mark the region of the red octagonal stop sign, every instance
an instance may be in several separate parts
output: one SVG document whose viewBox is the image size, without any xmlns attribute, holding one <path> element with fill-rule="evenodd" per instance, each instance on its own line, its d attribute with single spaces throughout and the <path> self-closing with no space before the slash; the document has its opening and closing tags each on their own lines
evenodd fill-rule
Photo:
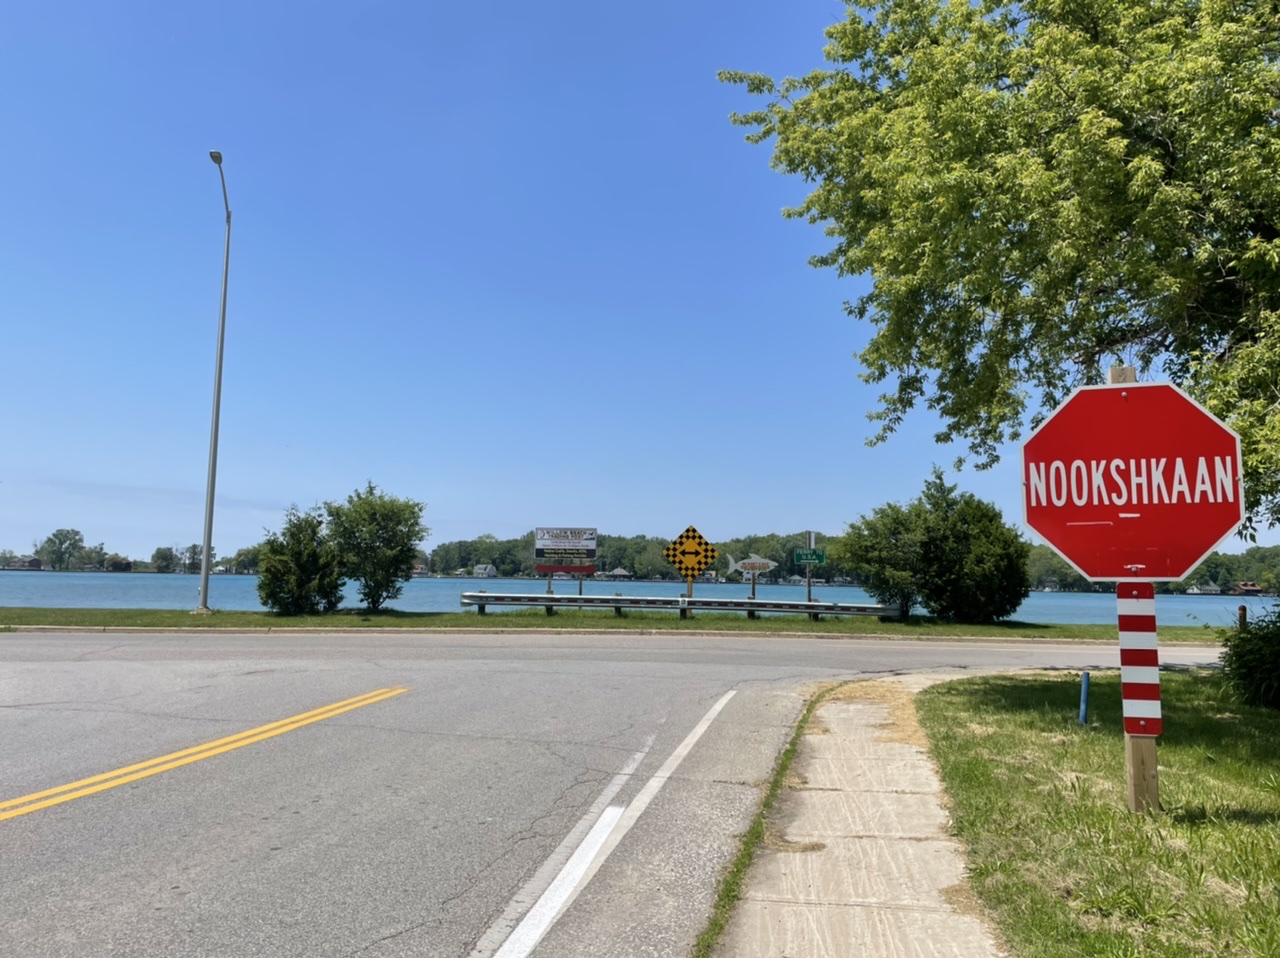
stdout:
<svg viewBox="0 0 1280 958">
<path fill-rule="evenodd" d="M 1239 436 L 1175 386 L 1168 384 L 1120 384 L 1080 388 L 1051 415 L 1023 445 L 1024 506 L 1027 524 L 1083 575 L 1092 580 L 1172 581 L 1183 578 L 1240 525 L 1244 515 Z"/>
</svg>

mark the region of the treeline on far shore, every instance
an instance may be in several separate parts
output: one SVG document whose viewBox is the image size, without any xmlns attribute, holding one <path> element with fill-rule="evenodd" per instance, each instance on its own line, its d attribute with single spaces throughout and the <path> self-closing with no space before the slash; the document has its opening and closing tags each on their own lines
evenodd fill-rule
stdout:
<svg viewBox="0 0 1280 958">
<path fill-rule="evenodd" d="M 423 571 L 436 576 L 471 576 L 477 568 L 492 565 L 499 577 L 536 577 L 533 530 L 520 537 L 503 540 L 491 535 L 439 544 L 424 558 Z M 1253 546 L 1239 554 L 1214 552 L 1182 581 L 1156 583 L 1158 593 L 1183 593 L 1190 589 L 1228 593 L 1238 590 L 1239 583 L 1256 584 L 1264 593 L 1280 593 L 1280 546 Z M 622 537 L 598 535 L 596 568 L 606 574 L 619 568 L 639 579 L 678 578 L 661 553 L 670 540 L 645 536 Z M 799 533 L 750 536 L 713 543 L 719 554 L 711 569 L 718 576 L 736 580 L 742 573 L 728 573 L 730 555 L 736 561 L 754 553 L 779 564 L 769 575 L 777 581 L 805 573 L 805 567 L 794 562 L 794 551 L 806 546 L 806 534 Z M 1088 581 L 1047 545 L 1031 545 L 1026 566 L 1028 585 L 1034 590 L 1073 592 L 1113 592 L 1114 583 Z M 845 577 L 854 585 L 866 584 L 864 572 L 841 562 L 843 536 L 816 534 L 816 548 L 826 550 L 826 564 L 813 568 L 813 575 L 828 580 Z"/>
<path fill-rule="evenodd" d="M 80 531 L 60 529 L 36 544 L 30 555 L 0 548 L 0 569 L 199 574 L 202 558 L 200 545 L 157 547 L 148 559 L 130 558 L 107 550 L 104 544 L 86 545 Z M 491 564 L 499 577 L 535 577 L 534 530 L 516 538 L 499 539 L 491 534 L 443 543 L 419 554 L 418 573 L 436 576 L 469 576 Z M 1240 591 L 1241 583 L 1271 595 L 1280 592 L 1280 546 L 1253 546 L 1240 553 L 1214 552 L 1181 582 L 1157 583 L 1157 591 L 1165 593 L 1203 592 L 1227 594 Z M 678 575 L 662 555 L 668 538 L 638 535 L 629 537 L 600 534 L 597 540 L 596 569 L 607 574 L 619 569 L 639 579 L 675 579 Z M 718 576 L 738 580 L 740 573 L 729 574 L 729 561 L 756 555 L 778 563 L 768 577 L 776 581 L 805 573 L 805 567 L 793 561 L 795 550 L 807 547 L 805 532 L 746 536 L 714 543 L 719 555 L 711 570 Z M 1026 563 L 1027 581 L 1031 589 L 1070 592 L 1109 592 L 1111 583 L 1088 581 L 1046 545 L 1032 545 Z M 815 546 L 826 551 L 826 564 L 813 568 L 815 578 L 848 580 L 854 584 L 865 584 L 862 572 L 841 562 L 841 537 L 817 533 Z M 260 542 L 210 560 L 219 573 L 257 574 L 261 548 Z"/>
</svg>

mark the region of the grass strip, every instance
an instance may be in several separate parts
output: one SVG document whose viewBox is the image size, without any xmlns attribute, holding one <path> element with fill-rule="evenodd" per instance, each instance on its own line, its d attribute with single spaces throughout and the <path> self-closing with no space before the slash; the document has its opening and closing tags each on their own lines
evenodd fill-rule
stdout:
<svg viewBox="0 0 1280 958">
<path fill-rule="evenodd" d="M 0 607 L 0 627 L 143 628 L 218 630 L 314 630 L 413 629 L 502 631 L 507 630 L 588 630 L 593 632 L 680 631 L 719 631 L 741 633 L 790 633 L 832 636 L 884 636 L 921 639 L 961 638 L 1116 641 L 1116 625 L 1002 622 L 985 625 L 962 625 L 918 617 L 905 622 L 864 617 L 829 617 L 815 622 L 804 615 L 763 616 L 752 621 L 739 613 L 701 613 L 682 620 L 676 612 L 628 611 L 622 618 L 607 610 L 559 610 L 551 617 L 539 608 L 479 616 L 473 612 L 457 613 L 345 610 L 325 615 L 285 616 L 263 611 L 218 611 L 200 616 L 184 610 Z M 1161 641 L 1216 645 L 1218 633 L 1205 627 L 1161 627 Z"/>
<path fill-rule="evenodd" d="M 990 676 L 947 683 L 921 691 L 915 702 L 950 801 L 954 832 L 966 845 L 971 886 L 996 922 L 1012 953 L 1022 958 L 1183 958 L 1188 955 L 1239 958 L 1280 955 L 1280 713 L 1243 706 L 1217 672 L 1165 670 L 1161 677 L 1165 733 L 1158 743 L 1161 813 L 1138 815 L 1127 808 L 1119 675 L 1113 672 L 1092 673 L 1087 725 L 1079 725 L 1080 673 Z"/>
<path fill-rule="evenodd" d="M 743 883 L 755 855 L 766 837 L 768 816 L 778 796 L 785 786 L 788 774 L 798 751 L 800 742 L 816 708 L 840 686 L 836 685 L 820 690 L 811 697 L 796 724 L 787 746 L 778 757 L 771 779 L 751 824 L 743 836 L 741 848 L 722 878 L 708 923 L 695 942 L 692 954 L 693 958 L 710 958 L 715 946 L 727 925 L 741 896 Z"/>
</svg>

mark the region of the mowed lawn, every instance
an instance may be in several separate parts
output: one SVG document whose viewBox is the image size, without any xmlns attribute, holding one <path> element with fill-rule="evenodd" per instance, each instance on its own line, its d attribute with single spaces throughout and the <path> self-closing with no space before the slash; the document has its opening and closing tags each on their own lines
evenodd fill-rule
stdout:
<svg viewBox="0 0 1280 958">
<path fill-rule="evenodd" d="M 1164 730 L 1158 749 L 1161 814 L 1134 815 L 1127 807 L 1119 677 L 1116 673 L 1092 674 L 1088 724 L 1078 725 L 1080 674 L 1011 675 L 970 679 L 932 687 L 917 696 L 917 707 L 950 800 L 955 832 L 968 848 L 972 885 L 1014 955 L 1022 958 L 1100 956 L 1280 956 L 1280 713 L 1242 706 L 1217 672 L 1163 672 Z"/>
</svg>

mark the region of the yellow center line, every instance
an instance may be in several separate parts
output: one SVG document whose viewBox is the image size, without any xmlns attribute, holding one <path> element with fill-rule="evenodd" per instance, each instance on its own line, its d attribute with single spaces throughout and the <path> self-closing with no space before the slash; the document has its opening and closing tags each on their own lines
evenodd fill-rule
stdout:
<svg viewBox="0 0 1280 958">
<path fill-rule="evenodd" d="M 21 816 L 38 810 L 97 793 L 246 746 L 361 707 L 383 701 L 409 691 L 407 687 L 392 687 L 378 690 L 230 736 L 95 776 L 0 803 L 0 821 Z"/>
</svg>

